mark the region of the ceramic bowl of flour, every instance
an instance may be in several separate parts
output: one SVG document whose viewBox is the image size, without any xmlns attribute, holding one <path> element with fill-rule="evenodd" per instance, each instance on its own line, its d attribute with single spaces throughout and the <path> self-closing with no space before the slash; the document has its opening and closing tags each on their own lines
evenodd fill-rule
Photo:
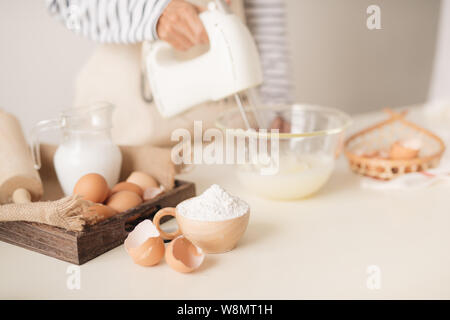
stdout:
<svg viewBox="0 0 450 320">
<path fill-rule="evenodd" d="M 214 185 L 199 196 L 185 201 L 181 203 L 175 208 L 165 208 L 156 214 L 153 221 L 159 230 L 164 239 L 171 240 L 182 234 L 194 244 L 199 247 L 206 253 L 214 254 L 227 252 L 234 249 L 245 232 L 249 223 L 250 211 L 249 205 L 243 200 L 228 193 L 219 186 Z M 176 218 L 179 228 L 175 233 L 166 233 L 159 227 L 159 222 L 163 216 L 172 215 Z"/>
</svg>

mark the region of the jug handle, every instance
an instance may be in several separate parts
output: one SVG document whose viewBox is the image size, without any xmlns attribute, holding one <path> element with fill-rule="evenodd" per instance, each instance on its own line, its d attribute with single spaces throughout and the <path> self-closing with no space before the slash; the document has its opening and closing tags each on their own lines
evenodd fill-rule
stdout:
<svg viewBox="0 0 450 320">
<path fill-rule="evenodd" d="M 40 141 L 40 137 L 41 133 L 48 131 L 60 129 L 61 127 L 61 121 L 58 119 L 52 119 L 50 120 L 46 120 L 38 122 L 33 128 L 31 132 L 31 151 L 32 157 L 34 164 L 35 169 L 38 170 L 41 168 Z"/>
</svg>

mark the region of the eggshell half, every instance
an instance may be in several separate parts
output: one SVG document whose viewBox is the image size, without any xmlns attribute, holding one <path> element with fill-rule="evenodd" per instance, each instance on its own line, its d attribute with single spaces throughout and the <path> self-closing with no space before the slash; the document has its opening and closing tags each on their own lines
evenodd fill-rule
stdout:
<svg viewBox="0 0 450 320">
<path fill-rule="evenodd" d="M 79 179 L 74 188 L 73 194 L 79 195 L 83 197 L 83 199 L 91 201 L 95 203 L 103 203 L 108 196 L 109 192 L 109 188 L 107 183 L 104 177 L 100 175 L 95 173 L 91 173 L 84 176 Z"/>
<path fill-rule="evenodd" d="M 121 191 L 114 194 L 109 198 L 106 205 L 112 208 L 118 212 L 123 212 L 135 207 L 139 205 L 143 202 L 141 197 L 134 192 L 125 190 Z"/>
<path fill-rule="evenodd" d="M 144 201 L 148 201 L 151 200 L 164 193 L 164 188 L 162 187 L 151 187 L 146 189 L 145 190 L 143 196 Z"/>
<path fill-rule="evenodd" d="M 186 238 L 184 236 L 180 236 L 172 241 L 168 246 L 166 250 L 165 257 L 166 261 L 172 269 L 178 272 L 183 273 L 188 273 L 192 272 L 200 267 L 204 260 L 205 255 L 201 249 L 196 246 Z"/>
<path fill-rule="evenodd" d="M 149 175 L 145 173 L 136 171 L 137 172 L 134 172 L 128 177 L 127 182 L 130 182 L 135 184 L 139 186 L 144 190 L 151 187 L 156 187 L 160 186 L 156 179 Z"/>
<path fill-rule="evenodd" d="M 164 243 L 155 225 L 150 220 L 146 220 L 136 226 L 134 230 L 129 234 L 124 243 L 125 249 L 135 263 L 141 266 L 150 267 L 158 264 L 163 258 L 165 251 Z"/>
<path fill-rule="evenodd" d="M 111 191 L 111 194 L 114 194 L 121 191 L 130 191 L 134 192 L 140 196 L 141 197 L 142 197 L 144 192 L 143 191 L 141 187 L 131 182 L 121 182 L 114 186 Z"/>
<path fill-rule="evenodd" d="M 392 146 L 390 152 L 390 158 L 393 160 L 407 160 L 414 159 L 418 157 L 420 151 L 420 147 L 418 148 L 412 148 L 411 149 L 410 144 L 401 142 L 395 142 Z"/>
<path fill-rule="evenodd" d="M 412 139 L 406 140 L 402 142 L 402 145 L 406 148 L 414 150 L 419 150 L 422 148 L 423 144 L 421 140 L 422 139 L 414 138 Z"/>
</svg>

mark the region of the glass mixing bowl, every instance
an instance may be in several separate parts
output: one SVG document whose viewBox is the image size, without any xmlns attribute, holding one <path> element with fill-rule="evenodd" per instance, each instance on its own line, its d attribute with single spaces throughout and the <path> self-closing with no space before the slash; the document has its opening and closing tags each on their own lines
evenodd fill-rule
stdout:
<svg viewBox="0 0 450 320">
<path fill-rule="evenodd" d="M 219 117 L 216 123 L 217 128 L 225 131 L 227 136 L 231 135 L 238 136 L 247 135 L 248 140 L 245 146 L 248 159 L 253 157 L 248 155 L 253 150 L 250 146 L 250 140 L 258 140 L 258 148 L 266 142 L 267 153 L 271 160 L 262 164 L 250 161 L 237 165 L 237 176 L 242 185 L 252 192 L 264 197 L 279 200 L 292 200 L 304 198 L 312 195 L 321 189 L 328 181 L 334 169 L 335 160 L 339 155 L 343 147 L 344 133 L 351 123 L 351 118 L 346 114 L 336 109 L 316 106 L 295 104 L 295 105 L 258 108 L 256 116 L 249 108 L 245 110 L 247 117 L 252 128 L 266 129 L 267 130 L 245 131 L 246 126 L 239 109 L 228 110 Z M 235 152 L 243 148 L 243 144 L 234 144 Z M 269 130 L 272 129 L 280 129 L 278 134 Z M 269 167 L 277 170 L 268 170 Z"/>
</svg>

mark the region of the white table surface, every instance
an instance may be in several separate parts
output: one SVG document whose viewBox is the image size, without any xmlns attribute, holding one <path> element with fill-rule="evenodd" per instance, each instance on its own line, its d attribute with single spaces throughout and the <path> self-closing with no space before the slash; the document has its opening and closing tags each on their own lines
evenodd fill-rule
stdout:
<svg viewBox="0 0 450 320">
<path fill-rule="evenodd" d="M 145 268 L 134 265 L 122 246 L 115 249 L 81 266 L 81 289 L 69 290 L 67 286 L 69 264 L 31 251 L 0 242 L 0 299 L 10 298 L 107 299 L 112 298 L 129 299 L 251 299 L 372 298 L 450 298 L 450 185 L 438 185 L 426 189 L 389 192 L 360 189 L 360 178 L 350 172 L 344 158 L 340 158 L 329 184 L 313 198 L 294 202 L 280 202 L 265 200 L 254 196 L 238 184 L 234 176 L 232 167 L 201 166 L 181 178 L 195 181 L 199 193 L 215 182 L 251 203 L 252 213 L 247 231 L 236 249 L 224 255 L 208 255 L 202 267 L 194 274 L 178 274 L 164 262 L 155 267 Z M 381 287 L 377 290 L 370 290 L 366 285 L 369 275 L 366 268 L 375 264 L 380 270 Z"/>
</svg>

